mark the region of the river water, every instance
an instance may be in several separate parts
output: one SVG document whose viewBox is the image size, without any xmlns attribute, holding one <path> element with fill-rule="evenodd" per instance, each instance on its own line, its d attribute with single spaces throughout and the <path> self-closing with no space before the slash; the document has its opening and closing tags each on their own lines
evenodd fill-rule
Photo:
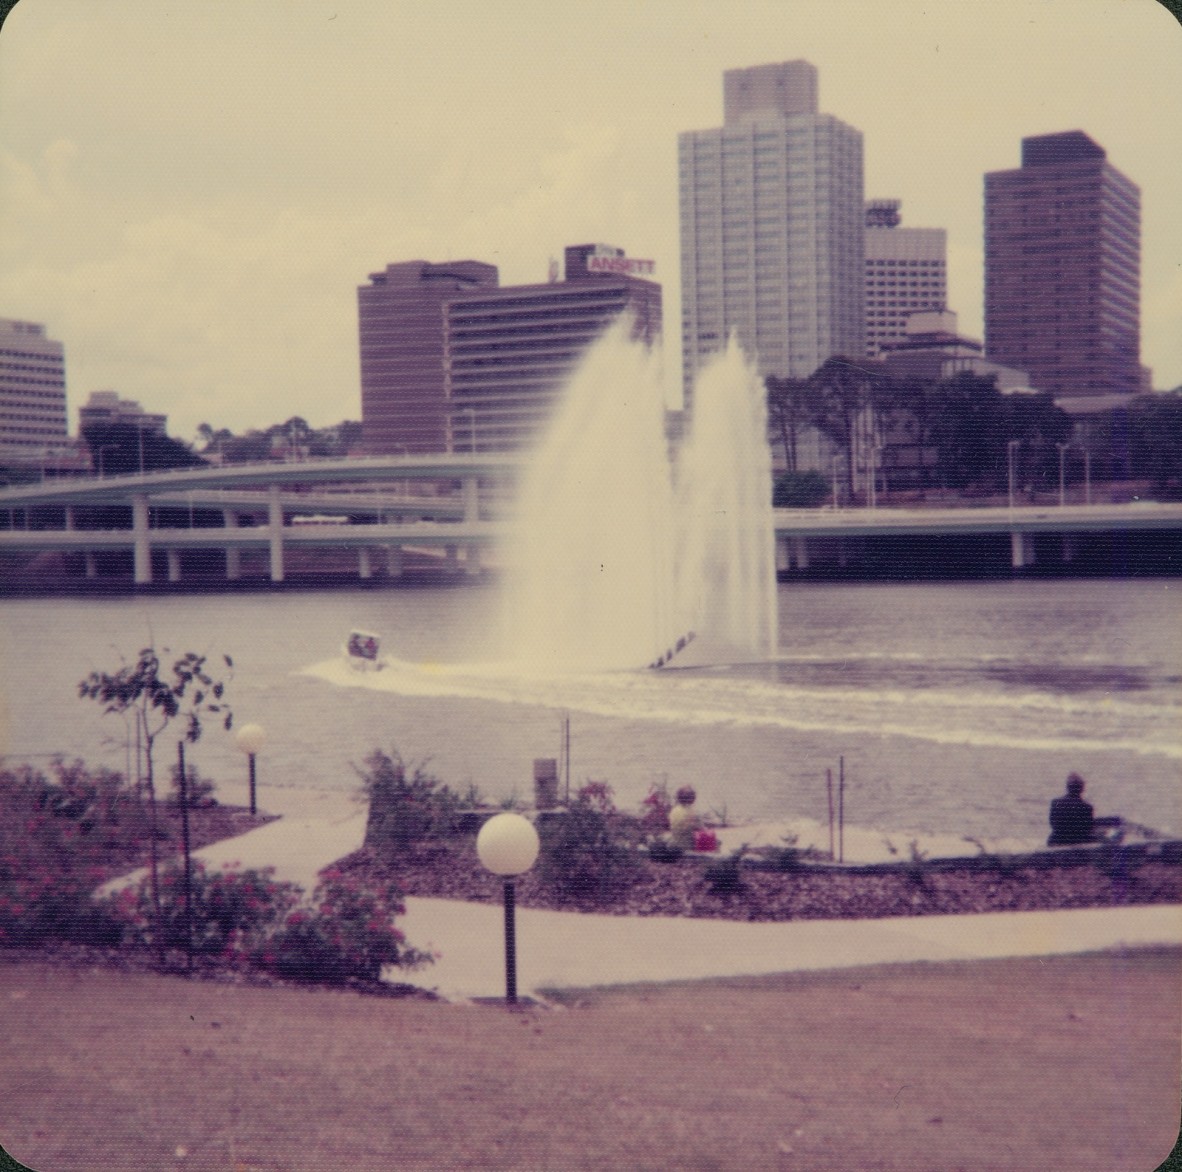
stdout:
<svg viewBox="0 0 1182 1172">
<path fill-rule="evenodd" d="M 908 834 L 1042 839 L 1048 802 L 1071 769 L 1084 774 L 1098 813 L 1113 813 L 1174 834 L 1182 831 L 1182 640 L 1175 579 L 901 584 L 782 584 L 778 589 L 779 651 L 759 663 L 695 664 L 690 650 L 663 671 L 527 676 L 501 659 L 499 593 L 493 585 L 83 599 L 8 599 L 0 603 L 0 749 L 8 763 L 45 763 L 56 752 L 125 770 L 134 765 L 134 744 L 122 720 L 77 697 L 77 683 L 93 669 L 113 670 L 146 645 L 234 658 L 228 693 L 237 721 L 262 723 L 270 738 L 257 763 L 262 808 L 270 787 L 357 789 L 357 767 L 373 748 L 394 749 L 462 790 L 473 782 L 490 799 L 531 796 L 533 758 L 560 757 L 564 724 L 569 719 L 572 781 L 607 780 L 622 806 L 635 807 L 653 782 L 695 786 L 701 808 L 736 820 L 827 819 L 827 770 L 835 781 L 844 763 L 846 822 L 906 844 Z M 228 734 L 212 723 L 189 755 L 226 801 L 241 800 L 246 769 Z M 379 632 L 392 663 L 381 672 L 359 674 L 344 664 L 339 647 L 352 626 Z"/>
</svg>

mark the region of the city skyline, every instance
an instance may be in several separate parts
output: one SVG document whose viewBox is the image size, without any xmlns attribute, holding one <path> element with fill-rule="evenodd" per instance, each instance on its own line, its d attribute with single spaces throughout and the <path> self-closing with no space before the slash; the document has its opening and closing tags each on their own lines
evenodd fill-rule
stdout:
<svg viewBox="0 0 1182 1172">
<path fill-rule="evenodd" d="M 901 198 L 908 224 L 948 231 L 948 304 L 969 336 L 983 337 L 983 186 L 985 173 L 1019 166 L 1022 137 L 1079 129 L 1104 146 L 1110 162 L 1142 190 L 1142 359 L 1162 390 L 1182 383 L 1182 224 L 1182 155 L 1161 131 L 1179 124 L 1181 27 L 1155 0 L 1012 0 L 982 11 L 954 2 L 879 6 L 854 0 L 804 12 L 753 0 L 720 12 L 689 2 L 577 4 L 558 13 L 531 0 L 505 14 L 465 3 L 437 13 L 371 4 L 270 3 L 164 11 L 145 0 L 114 0 L 99 11 L 69 0 L 21 0 L 0 29 L 0 250 L 0 316 L 39 322 L 65 346 L 71 430 L 90 391 L 107 387 L 169 417 L 172 433 L 190 440 L 202 421 L 240 431 L 299 414 L 318 427 L 360 415 L 356 306 L 357 276 L 399 261 L 475 259 L 498 265 L 503 285 L 538 283 L 571 240 L 610 240 L 633 256 L 652 257 L 665 295 L 665 364 L 671 393 L 680 386 L 677 144 L 679 134 L 720 125 L 723 73 L 775 61 L 809 60 L 820 74 L 819 106 L 864 135 L 866 199 Z"/>
</svg>

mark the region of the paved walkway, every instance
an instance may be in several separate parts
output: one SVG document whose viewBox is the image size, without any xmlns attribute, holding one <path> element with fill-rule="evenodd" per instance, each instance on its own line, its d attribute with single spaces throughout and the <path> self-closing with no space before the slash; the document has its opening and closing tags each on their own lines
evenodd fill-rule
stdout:
<svg viewBox="0 0 1182 1172">
<path fill-rule="evenodd" d="M 826 969 L 869 964 L 1064 954 L 1125 946 L 1182 944 L 1182 905 L 832 921 L 757 923 L 666 917 L 631 917 L 517 909 L 518 990 L 522 995 L 537 989 Z M 366 807 L 349 795 L 327 791 L 271 790 L 263 807 L 282 816 L 277 822 L 196 852 L 209 866 L 274 867 L 278 877 L 312 890 L 318 870 L 362 846 Z M 390 972 L 390 977 L 434 989 L 450 1000 L 504 995 L 503 916 L 500 906 L 411 897 L 402 925 L 412 945 L 440 953 L 437 963 L 414 973 Z"/>
</svg>

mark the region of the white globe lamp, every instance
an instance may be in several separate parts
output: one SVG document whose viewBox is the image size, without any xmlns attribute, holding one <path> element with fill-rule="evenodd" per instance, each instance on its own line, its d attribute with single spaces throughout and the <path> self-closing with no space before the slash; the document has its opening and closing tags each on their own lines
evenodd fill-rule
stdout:
<svg viewBox="0 0 1182 1172">
<path fill-rule="evenodd" d="M 262 726 L 255 724 L 245 724 L 239 729 L 235 738 L 236 747 L 248 756 L 249 764 L 249 808 L 251 816 L 256 813 L 256 758 L 266 741 L 266 733 Z"/>
<path fill-rule="evenodd" d="M 503 813 L 494 816 L 484 824 L 477 836 L 477 852 L 483 866 L 492 873 L 503 878 L 505 939 L 506 1005 L 516 1005 L 515 877 L 531 869 L 538 856 L 540 844 L 536 829 L 528 819 L 516 813 Z"/>
</svg>

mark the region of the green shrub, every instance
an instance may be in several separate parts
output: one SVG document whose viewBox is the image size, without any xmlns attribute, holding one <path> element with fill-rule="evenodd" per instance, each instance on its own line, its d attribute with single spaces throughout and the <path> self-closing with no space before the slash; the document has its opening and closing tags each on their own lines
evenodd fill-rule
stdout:
<svg viewBox="0 0 1182 1172">
<path fill-rule="evenodd" d="M 563 899 L 578 905 L 589 906 L 606 903 L 622 894 L 637 870 L 635 821 L 621 817 L 611 800 L 611 789 L 603 783 L 590 783 L 580 790 L 575 800 L 563 815 L 544 821 L 540 829 L 541 844 L 538 871 L 541 880 Z"/>
<path fill-rule="evenodd" d="M 748 848 L 744 845 L 724 858 L 717 860 L 706 867 L 704 876 L 710 886 L 710 893 L 726 899 L 744 890 L 745 886 L 741 872 L 741 862 Z"/>
<path fill-rule="evenodd" d="M 379 854 L 400 854 L 412 849 L 420 842 L 449 836 L 459 831 L 462 813 L 471 808 L 479 795 L 473 785 L 466 796 L 459 795 L 420 765 L 415 767 L 409 778 L 401 757 L 376 750 L 365 761 L 366 771 L 358 771 L 370 806 L 364 844 Z"/>
</svg>

